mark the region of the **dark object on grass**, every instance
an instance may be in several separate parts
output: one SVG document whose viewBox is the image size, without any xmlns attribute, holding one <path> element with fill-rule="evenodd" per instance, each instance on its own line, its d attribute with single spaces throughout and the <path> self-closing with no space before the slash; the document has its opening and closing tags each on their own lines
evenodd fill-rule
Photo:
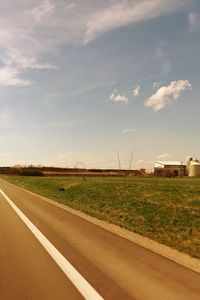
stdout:
<svg viewBox="0 0 200 300">
<path fill-rule="evenodd" d="M 60 192 L 64 192 L 65 190 L 65 188 L 61 187 L 59 187 L 58 190 Z"/>
</svg>

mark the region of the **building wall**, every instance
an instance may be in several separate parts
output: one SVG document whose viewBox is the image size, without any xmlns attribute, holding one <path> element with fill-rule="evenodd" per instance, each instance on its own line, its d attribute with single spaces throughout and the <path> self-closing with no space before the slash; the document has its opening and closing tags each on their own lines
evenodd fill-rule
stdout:
<svg viewBox="0 0 200 300">
<path fill-rule="evenodd" d="M 171 166 L 167 166 L 169 165 L 165 166 L 163 167 L 165 168 L 155 168 L 154 171 L 155 175 L 161 177 L 174 177 L 179 176 L 181 177 L 186 175 L 186 167 L 185 165 Z"/>
</svg>

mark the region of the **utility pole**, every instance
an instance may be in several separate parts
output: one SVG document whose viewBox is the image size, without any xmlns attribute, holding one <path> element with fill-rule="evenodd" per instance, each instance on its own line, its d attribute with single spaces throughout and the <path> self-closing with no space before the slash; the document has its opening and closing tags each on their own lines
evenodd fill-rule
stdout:
<svg viewBox="0 0 200 300">
<path fill-rule="evenodd" d="M 130 162 L 129 165 L 129 170 L 133 169 L 132 168 L 132 164 L 133 156 L 134 151 L 132 151 L 131 156 Z"/>
<path fill-rule="evenodd" d="M 121 165 L 120 161 L 119 152 L 117 152 L 118 163 L 119 169 L 120 171 L 121 169 Z"/>
</svg>

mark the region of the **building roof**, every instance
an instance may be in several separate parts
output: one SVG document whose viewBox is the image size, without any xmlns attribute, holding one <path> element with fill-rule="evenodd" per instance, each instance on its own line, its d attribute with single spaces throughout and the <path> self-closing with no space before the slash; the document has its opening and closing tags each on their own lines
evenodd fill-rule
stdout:
<svg viewBox="0 0 200 300">
<path fill-rule="evenodd" d="M 178 161 L 156 161 L 155 164 L 155 168 L 164 168 L 166 166 L 177 166 L 186 165 L 182 162 Z"/>
</svg>

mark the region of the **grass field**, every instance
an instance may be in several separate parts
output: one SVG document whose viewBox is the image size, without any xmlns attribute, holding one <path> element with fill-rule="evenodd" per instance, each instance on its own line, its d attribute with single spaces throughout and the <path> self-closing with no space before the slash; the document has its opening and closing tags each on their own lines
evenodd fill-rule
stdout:
<svg viewBox="0 0 200 300">
<path fill-rule="evenodd" d="M 19 186 L 57 201 L 61 202 L 95 217 L 108 221 L 130 230 L 191 255 L 193 257 L 200 258 L 200 179 L 182 178 L 175 178 L 171 179 L 165 178 L 129 178 L 115 177 L 86 177 L 85 180 L 81 177 L 35 177 L 3 176 L 3 178 Z M 64 187 L 66 191 L 62 192 L 57 191 L 59 187 Z"/>
</svg>

